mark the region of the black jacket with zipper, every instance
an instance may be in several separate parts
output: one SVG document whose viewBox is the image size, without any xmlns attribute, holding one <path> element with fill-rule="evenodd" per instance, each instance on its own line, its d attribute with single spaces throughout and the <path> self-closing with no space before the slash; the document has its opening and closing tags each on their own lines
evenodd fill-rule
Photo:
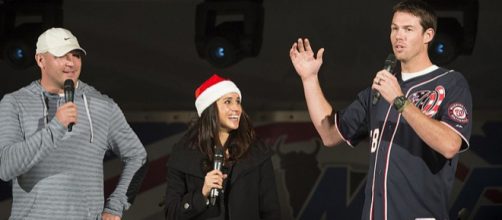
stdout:
<svg viewBox="0 0 502 220">
<path fill-rule="evenodd" d="M 206 199 L 202 194 L 202 188 L 206 172 L 203 171 L 203 163 L 208 160 L 207 156 L 199 151 L 188 147 L 186 140 L 181 140 L 173 149 L 168 161 L 167 182 L 165 209 L 165 213 L 166 219 L 173 220 L 181 220 L 190 219 L 195 220 L 210 219 L 243 220 L 254 220 L 265 219 L 276 220 L 280 219 L 280 208 L 278 200 L 274 171 L 271 160 L 271 151 L 261 142 L 255 142 L 250 148 L 246 156 L 235 163 L 228 181 L 231 189 L 224 188 L 226 201 L 221 200 L 214 206 L 206 206 Z M 227 216 L 225 213 L 225 208 L 227 211 Z"/>
</svg>

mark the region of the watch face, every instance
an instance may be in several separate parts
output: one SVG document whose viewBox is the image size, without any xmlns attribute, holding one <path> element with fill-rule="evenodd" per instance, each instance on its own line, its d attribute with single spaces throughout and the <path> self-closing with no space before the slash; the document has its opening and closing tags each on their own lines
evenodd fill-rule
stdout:
<svg viewBox="0 0 502 220">
<path fill-rule="evenodd" d="M 403 97 L 398 97 L 397 101 L 396 99 L 398 105 L 401 106 L 402 105 L 404 100 L 403 101 Z"/>
<path fill-rule="evenodd" d="M 399 96 L 401 97 L 397 97 L 394 101 L 394 105 L 396 109 L 397 109 L 401 108 L 404 104 L 406 100 L 406 97 L 404 96 Z"/>
</svg>

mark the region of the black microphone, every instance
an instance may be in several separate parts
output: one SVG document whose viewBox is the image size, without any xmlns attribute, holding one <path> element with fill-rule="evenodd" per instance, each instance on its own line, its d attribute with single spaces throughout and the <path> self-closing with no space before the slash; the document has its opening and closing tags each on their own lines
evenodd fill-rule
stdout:
<svg viewBox="0 0 502 220">
<path fill-rule="evenodd" d="M 223 148 L 216 146 L 215 147 L 213 169 L 222 171 L 221 170 L 221 167 L 223 163 L 224 156 L 223 155 Z M 210 202 L 211 206 L 214 206 L 216 203 L 217 197 L 219 196 L 220 192 L 220 190 L 216 188 L 212 188 L 210 192 Z"/>
<path fill-rule="evenodd" d="M 390 53 L 387 57 L 384 63 L 384 69 L 393 74 L 393 72 L 397 62 L 396 63 L 396 58 L 394 54 L 392 53 Z M 380 92 L 376 91 L 373 95 L 372 104 L 375 105 L 379 100 L 381 96 Z"/>
<path fill-rule="evenodd" d="M 65 101 L 66 103 L 75 101 L 74 100 L 74 84 L 73 80 L 69 79 L 68 79 L 64 81 L 64 93 Z M 70 132 L 72 131 L 72 127 L 74 124 L 75 123 L 70 123 L 68 126 L 68 132 Z"/>
</svg>

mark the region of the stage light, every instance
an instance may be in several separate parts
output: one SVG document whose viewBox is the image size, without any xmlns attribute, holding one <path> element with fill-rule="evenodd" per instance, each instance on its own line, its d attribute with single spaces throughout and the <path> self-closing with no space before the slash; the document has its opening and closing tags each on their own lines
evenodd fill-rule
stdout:
<svg viewBox="0 0 502 220">
<path fill-rule="evenodd" d="M 34 48 L 30 46 L 25 42 L 18 40 L 11 40 L 6 43 L 4 51 L 4 59 L 6 60 L 15 67 L 24 68 L 28 67 L 34 64 L 34 56 L 33 52 L 31 52 Z"/>
<path fill-rule="evenodd" d="M 456 58 L 460 54 L 462 45 L 461 44 L 463 37 L 462 29 L 460 25 L 456 19 L 448 18 L 438 18 L 438 31 L 429 49 L 429 54 L 433 62 L 440 65 L 448 64 Z"/>
<path fill-rule="evenodd" d="M 15 68 L 19 68 L 21 69 L 29 67 L 35 64 L 35 47 L 36 41 L 38 34 L 42 32 L 42 23 L 25 23 L 15 28 L 4 43 L 3 48 L 3 59 L 7 61 L 9 64 Z"/>
<path fill-rule="evenodd" d="M 246 57 L 254 57 L 258 55 L 261 46 L 263 27 L 263 15 L 264 11 L 261 0 L 207 0 L 197 5 L 196 12 L 195 37 L 195 43 L 197 51 L 199 57 L 205 59 L 214 66 L 220 68 L 224 68 L 234 64 Z"/>
<path fill-rule="evenodd" d="M 37 38 L 46 28 L 62 26 L 62 0 L 27 0 L 21 1 L 5 1 L 0 4 L 0 50 L 1 48 L 0 58 L 11 66 L 15 68 L 23 69 L 31 66 L 35 64 L 35 46 Z"/>
<path fill-rule="evenodd" d="M 477 27 L 479 8 L 479 4 L 478 0 L 427 0 L 435 10 L 437 12 L 438 20 L 438 26 L 436 35 L 429 48 L 429 54 L 433 63 L 440 65 L 448 64 L 455 60 L 460 55 L 471 55 L 475 44 L 475 40 L 477 32 Z"/>
<path fill-rule="evenodd" d="M 205 55 L 210 62 L 214 65 L 218 67 L 224 67 L 229 66 L 234 63 L 238 61 L 240 55 L 236 47 L 236 43 L 232 42 L 228 39 L 223 37 L 216 36 L 212 36 L 208 41 L 204 52 L 208 54 Z"/>
</svg>

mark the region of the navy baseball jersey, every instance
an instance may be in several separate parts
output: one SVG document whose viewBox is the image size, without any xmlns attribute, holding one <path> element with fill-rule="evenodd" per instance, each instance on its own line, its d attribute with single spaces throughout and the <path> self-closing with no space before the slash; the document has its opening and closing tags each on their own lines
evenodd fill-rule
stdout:
<svg viewBox="0 0 502 220">
<path fill-rule="evenodd" d="M 357 99 L 346 108 L 336 113 L 334 119 L 339 132 L 344 139 L 349 145 L 354 146 L 364 139 L 370 137 L 370 163 L 365 192 L 365 198 L 362 219 L 405 219 L 426 218 L 449 219 L 448 202 L 455 176 L 455 172 L 458 160 L 458 155 L 449 160 L 428 146 L 416 133 L 392 105 L 382 98 L 376 104 L 372 105 L 372 91 L 370 87 L 358 94 Z M 465 151 L 468 147 L 472 124 L 471 112 L 472 108 L 472 101 L 469 87 L 464 77 L 459 72 L 438 68 L 431 72 L 405 81 L 399 80 L 403 92 L 407 98 L 427 116 L 443 123 L 457 133 L 462 139 L 461 151 Z"/>
</svg>

